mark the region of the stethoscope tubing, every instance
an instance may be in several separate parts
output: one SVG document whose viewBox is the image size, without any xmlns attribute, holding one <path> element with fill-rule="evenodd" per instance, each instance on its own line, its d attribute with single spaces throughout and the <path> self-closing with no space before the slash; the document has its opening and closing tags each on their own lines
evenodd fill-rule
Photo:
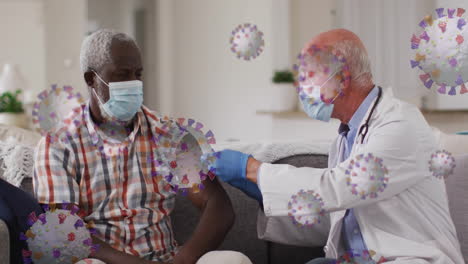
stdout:
<svg viewBox="0 0 468 264">
<path fill-rule="evenodd" d="M 382 89 L 379 85 L 378 90 L 379 88 L 378 95 L 367 118 L 365 123 L 360 127 L 359 132 L 359 136 L 361 136 L 361 144 L 363 144 L 365 138 L 368 132 L 370 118 L 371 118 L 382 96 Z"/>
</svg>

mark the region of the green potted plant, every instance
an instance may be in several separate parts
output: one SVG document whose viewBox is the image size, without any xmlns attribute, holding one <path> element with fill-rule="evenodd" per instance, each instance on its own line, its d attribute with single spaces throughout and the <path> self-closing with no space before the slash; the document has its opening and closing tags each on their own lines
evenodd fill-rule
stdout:
<svg viewBox="0 0 468 264">
<path fill-rule="evenodd" d="M 294 83 L 294 77 L 292 72 L 288 70 L 284 70 L 286 71 L 275 71 L 272 81 L 274 82 L 272 83 Z"/>
<path fill-rule="evenodd" d="M 271 97 L 271 105 L 270 110 L 274 112 L 281 112 L 290 111 L 294 110 L 297 104 L 298 97 L 294 85 L 294 77 L 293 73 L 289 70 L 283 70 L 281 71 L 275 71 L 272 80 L 273 83 Z"/>
<path fill-rule="evenodd" d="M 17 90 L 14 92 L 6 91 L 0 95 L 0 124 L 10 125 L 25 128 L 27 128 L 27 118 L 25 114 L 24 115 L 24 110 L 23 105 L 21 101 L 18 97 L 22 90 Z"/>
</svg>

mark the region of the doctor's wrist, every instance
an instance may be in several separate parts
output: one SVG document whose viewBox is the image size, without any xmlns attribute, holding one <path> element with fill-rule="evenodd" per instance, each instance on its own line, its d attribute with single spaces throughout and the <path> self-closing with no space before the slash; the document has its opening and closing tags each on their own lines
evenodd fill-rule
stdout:
<svg viewBox="0 0 468 264">
<path fill-rule="evenodd" d="M 262 162 L 259 161 L 251 157 L 250 157 L 247 162 L 246 173 L 246 178 L 250 181 L 256 184 L 257 184 L 257 178 L 258 170 L 260 167 L 262 163 Z"/>
</svg>

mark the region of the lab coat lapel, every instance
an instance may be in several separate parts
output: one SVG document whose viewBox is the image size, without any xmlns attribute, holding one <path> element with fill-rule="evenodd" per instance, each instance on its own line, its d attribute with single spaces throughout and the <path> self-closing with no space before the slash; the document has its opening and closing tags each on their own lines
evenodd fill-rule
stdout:
<svg viewBox="0 0 468 264">
<path fill-rule="evenodd" d="M 345 150 L 346 138 L 341 135 L 340 134 L 332 145 L 329 151 L 328 166 L 328 168 L 333 168 L 337 166 L 344 158 Z"/>
</svg>

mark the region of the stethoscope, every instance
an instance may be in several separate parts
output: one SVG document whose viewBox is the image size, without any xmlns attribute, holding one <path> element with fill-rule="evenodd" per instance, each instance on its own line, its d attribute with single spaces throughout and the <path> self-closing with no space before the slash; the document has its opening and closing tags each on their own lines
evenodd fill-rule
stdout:
<svg viewBox="0 0 468 264">
<path fill-rule="evenodd" d="M 364 124 L 360 127 L 358 136 L 361 136 L 361 144 L 363 144 L 365 136 L 367 135 L 368 131 L 370 118 L 371 118 L 381 98 L 382 94 L 382 89 L 379 85 L 378 90 L 379 88 L 378 94 L 376 100 L 373 105 L 371 110 Z"/>
</svg>

